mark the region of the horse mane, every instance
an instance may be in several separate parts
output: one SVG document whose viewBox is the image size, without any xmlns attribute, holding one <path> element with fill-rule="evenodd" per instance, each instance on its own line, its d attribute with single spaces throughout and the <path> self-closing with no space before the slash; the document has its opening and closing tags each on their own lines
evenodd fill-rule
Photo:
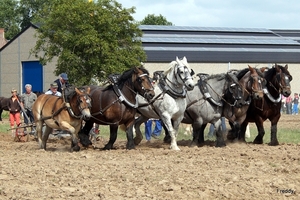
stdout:
<svg viewBox="0 0 300 200">
<path fill-rule="evenodd" d="M 163 72 L 163 75 L 166 76 L 172 69 L 177 63 L 176 61 L 172 61 L 169 65 L 170 66 L 167 70 Z"/>
<path fill-rule="evenodd" d="M 276 70 L 275 66 L 272 66 L 272 68 L 270 68 L 266 70 L 265 69 L 264 76 L 267 81 L 269 81 L 273 78 L 272 77 L 276 75 Z M 285 70 L 287 69 L 281 65 L 277 65 L 282 71 L 284 73 L 289 76 L 291 76 L 289 72 L 290 71 Z"/>
<path fill-rule="evenodd" d="M 120 86 L 122 88 L 125 82 L 130 80 L 131 85 L 132 84 L 131 79 L 133 72 L 134 74 L 135 67 L 132 68 L 127 70 L 122 73 L 119 77 L 116 84 Z M 148 70 L 143 67 L 136 67 L 144 73 L 148 75 L 149 75 L 149 74 Z M 112 88 L 112 84 L 111 84 L 107 86 L 104 90 L 110 89 Z"/>
<path fill-rule="evenodd" d="M 212 79 L 214 79 L 221 80 L 226 78 L 226 74 L 224 73 L 220 73 L 222 74 L 213 74 L 207 77 L 207 80 Z"/>
<path fill-rule="evenodd" d="M 239 71 L 238 72 L 236 76 L 238 79 L 239 81 L 248 71 L 249 73 L 249 68 L 245 68 Z"/>
</svg>

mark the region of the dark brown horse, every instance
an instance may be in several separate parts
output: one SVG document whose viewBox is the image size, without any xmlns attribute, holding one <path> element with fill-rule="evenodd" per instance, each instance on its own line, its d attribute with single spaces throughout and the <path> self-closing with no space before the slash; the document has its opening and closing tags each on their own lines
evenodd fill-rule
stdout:
<svg viewBox="0 0 300 200">
<path fill-rule="evenodd" d="M 137 105 L 136 97 L 137 92 L 148 100 L 153 98 L 155 94 L 149 78 L 149 72 L 145 69 L 136 67 L 126 71 L 118 77 L 111 77 L 111 85 L 106 87 L 92 86 L 91 87 L 92 109 L 91 107 L 92 117 L 85 124 L 84 128 L 79 132 L 80 141 L 83 146 L 87 146 L 91 144 L 89 137 L 89 133 L 94 123 L 110 126 L 110 137 L 109 142 L 105 145 L 104 149 L 112 149 L 113 145 L 117 138 L 117 134 L 118 126 L 124 124 L 126 128 L 127 142 L 126 149 L 134 149 L 135 147 L 133 140 L 133 135 L 131 126 L 134 124 Z"/>
<path fill-rule="evenodd" d="M 246 128 L 249 122 L 255 122 L 256 126 L 257 126 L 258 134 L 253 143 L 259 144 L 263 144 L 263 139 L 265 132 L 264 128 L 263 123 L 266 119 L 269 119 L 271 123 L 271 138 L 270 145 L 274 146 L 279 144 L 277 137 L 277 124 L 281 116 L 280 112 L 281 106 L 281 94 L 287 98 L 291 93 L 290 81 L 292 81 L 292 77 L 288 70 L 288 65 L 283 66 L 275 64 L 271 69 L 267 69 L 264 73 L 264 77 L 267 82 L 266 86 L 264 89 L 264 97 L 260 100 L 253 100 L 247 112 L 247 116 L 241 127 L 241 133 L 238 135 L 241 135 L 241 140 L 245 141 L 245 134 Z"/>
<path fill-rule="evenodd" d="M 228 133 L 227 138 L 236 138 L 239 132 L 241 125 L 245 119 L 247 115 L 247 111 L 249 107 L 252 100 L 262 99 L 264 95 L 263 92 L 263 87 L 265 87 L 266 82 L 264 78 L 263 72 L 266 68 L 258 69 L 252 68 L 251 66 L 247 66 L 249 67 L 244 69 L 237 72 L 237 76 L 239 83 L 242 87 L 243 91 L 243 95 L 242 100 L 239 105 L 233 106 L 228 105 L 230 104 L 225 104 L 223 110 L 223 116 L 227 118 L 232 128 Z M 225 95 L 224 99 L 230 99 L 230 96 L 226 97 Z"/>
<path fill-rule="evenodd" d="M 71 133 L 72 139 L 71 147 L 75 152 L 80 150 L 78 143 L 78 133 L 81 127 L 82 121 L 83 119 L 87 119 L 91 116 L 90 111 L 91 104 L 91 100 L 89 96 L 90 88 L 76 88 L 68 88 L 68 95 L 65 95 L 64 98 L 52 95 L 43 94 L 39 96 L 33 105 L 32 109 L 35 121 L 39 144 L 40 148 L 46 149 L 46 143 L 48 139 L 50 133 L 52 133 L 53 129 L 66 130 Z M 42 127 L 45 122 L 46 128 L 42 135 Z"/>
<path fill-rule="evenodd" d="M 8 111 L 9 110 L 8 107 L 8 103 L 10 98 L 2 97 L 0 97 L 0 121 L 2 121 L 2 114 L 3 110 Z"/>
</svg>

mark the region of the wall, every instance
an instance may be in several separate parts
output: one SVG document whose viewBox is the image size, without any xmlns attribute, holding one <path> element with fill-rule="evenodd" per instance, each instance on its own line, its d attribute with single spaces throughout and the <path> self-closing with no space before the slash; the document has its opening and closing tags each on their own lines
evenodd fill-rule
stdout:
<svg viewBox="0 0 300 200">
<path fill-rule="evenodd" d="M 34 46 L 37 40 L 34 36 L 36 32 L 36 28 L 30 27 L 22 33 L 17 37 L 10 42 L 0 53 L 0 76 L 1 80 L 0 91 L 0 96 L 10 97 L 11 93 L 10 92 L 12 88 L 17 89 L 19 93 L 23 93 L 25 90 L 22 84 L 22 61 L 35 61 L 39 60 L 32 55 L 30 55 L 30 51 Z M 57 78 L 53 73 L 55 69 L 56 60 L 55 60 L 47 66 L 43 66 L 44 75 L 43 80 L 43 87 L 45 92 L 49 87 L 50 83 Z"/>
</svg>

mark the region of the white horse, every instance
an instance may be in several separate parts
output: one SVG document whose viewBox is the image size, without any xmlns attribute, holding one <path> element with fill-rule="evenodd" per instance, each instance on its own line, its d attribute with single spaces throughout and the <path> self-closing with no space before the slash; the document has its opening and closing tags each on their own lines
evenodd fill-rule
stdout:
<svg viewBox="0 0 300 200">
<path fill-rule="evenodd" d="M 181 60 L 176 57 L 176 61 L 171 61 L 169 69 L 162 73 L 158 83 L 154 86 L 155 96 L 149 104 L 143 97 L 138 95 L 137 98 L 139 104 L 138 111 L 141 115 L 140 117 L 136 119 L 135 125 L 134 127 L 136 131 L 136 136 L 134 139 L 135 144 L 139 144 L 143 138 L 142 134 L 140 130 L 140 125 L 146 121 L 150 118 L 161 119 L 165 125 L 169 132 L 171 137 L 171 144 L 170 148 L 174 150 L 180 150 L 177 145 L 176 136 L 177 138 L 178 129 L 184 115 L 183 115 L 187 105 L 186 100 L 186 90 L 192 90 L 195 84 L 192 77 L 194 73 L 189 67 L 186 57 Z"/>
</svg>

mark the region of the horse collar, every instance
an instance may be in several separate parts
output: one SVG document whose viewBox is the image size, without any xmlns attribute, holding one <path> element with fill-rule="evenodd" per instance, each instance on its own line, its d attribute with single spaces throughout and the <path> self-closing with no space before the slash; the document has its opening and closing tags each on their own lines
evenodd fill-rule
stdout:
<svg viewBox="0 0 300 200">
<path fill-rule="evenodd" d="M 177 92 L 172 89 L 166 82 L 164 78 L 165 77 L 161 77 L 158 84 L 159 88 L 165 93 L 166 93 L 171 96 L 171 97 L 175 99 L 180 98 L 185 98 L 186 96 L 186 91 L 183 87 L 183 91 L 180 93 Z"/>
<path fill-rule="evenodd" d="M 280 96 L 276 99 L 270 94 L 266 86 L 265 88 L 264 86 L 263 91 L 265 95 L 266 93 L 266 95 L 269 99 L 270 100 L 274 103 L 279 103 L 281 100 L 281 95 L 278 95 Z"/>
<path fill-rule="evenodd" d="M 121 102 L 125 102 L 128 106 L 135 108 L 139 107 L 138 106 L 138 102 L 137 100 L 135 104 L 134 104 L 129 101 L 123 94 L 121 90 L 119 88 L 117 84 L 113 84 L 113 87 L 114 91 L 118 97 Z"/>
<path fill-rule="evenodd" d="M 201 76 L 198 82 L 198 85 L 201 92 L 204 96 L 205 100 L 206 99 L 211 103 L 217 106 L 221 106 L 219 107 L 223 106 L 222 100 L 221 102 L 217 102 L 217 101 L 213 99 L 209 92 L 207 86 L 207 84 L 202 78 Z"/>
</svg>

